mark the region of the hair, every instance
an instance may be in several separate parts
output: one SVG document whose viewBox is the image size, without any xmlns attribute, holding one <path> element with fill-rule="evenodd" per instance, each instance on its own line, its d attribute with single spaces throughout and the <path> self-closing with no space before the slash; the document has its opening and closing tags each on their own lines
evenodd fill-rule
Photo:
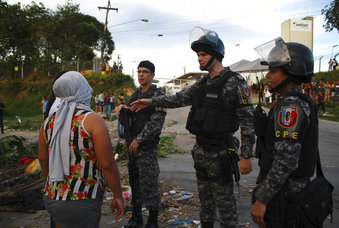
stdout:
<svg viewBox="0 0 339 228">
<path fill-rule="evenodd" d="M 58 72 L 54 77 L 52 88 L 51 94 L 48 99 L 46 110 L 46 112 L 44 114 L 44 118 L 45 120 L 48 116 L 50 110 L 55 100 L 55 96 L 53 90 L 53 86 L 56 80 L 61 77 L 64 73 L 69 72 L 67 71 L 60 71 L 62 72 Z"/>
</svg>

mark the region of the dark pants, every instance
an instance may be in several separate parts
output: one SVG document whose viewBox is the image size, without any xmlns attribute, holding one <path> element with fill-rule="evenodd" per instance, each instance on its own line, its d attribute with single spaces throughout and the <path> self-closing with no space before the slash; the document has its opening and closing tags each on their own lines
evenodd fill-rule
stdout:
<svg viewBox="0 0 339 228">
<path fill-rule="evenodd" d="M 319 102 L 317 105 L 317 112 L 318 112 L 320 105 L 324 114 L 325 113 L 325 109 L 324 102 Z"/>
<path fill-rule="evenodd" d="M 4 133 L 4 129 L 3 120 L 3 116 L 0 116 L 0 121 L 1 133 Z"/>
</svg>

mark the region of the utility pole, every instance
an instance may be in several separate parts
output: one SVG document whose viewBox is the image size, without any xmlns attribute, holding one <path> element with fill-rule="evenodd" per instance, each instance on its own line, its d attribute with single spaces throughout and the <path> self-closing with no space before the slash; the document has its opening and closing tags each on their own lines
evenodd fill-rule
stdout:
<svg viewBox="0 0 339 228">
<path fill-rule="evenodd" d="M 103 55 L 104 55 L 105 43 L 105 39 L 104 39 L 106 31 L 107 31 L 108 16 L 109 10 L 114 10 L 118 12 L 118 8 L 113 8 L 109 7 L 111 6 L 110 4 L 110 0 L 108 0 L 108 2 L 107 7 L 98 7 L 100 11 L 100 9 L 105 9 L 106 11 L 106 17 L 104 27 L 103 36 L 101 52 L 101 64 L 105 63 L 104 62 Z"/>
</svg>

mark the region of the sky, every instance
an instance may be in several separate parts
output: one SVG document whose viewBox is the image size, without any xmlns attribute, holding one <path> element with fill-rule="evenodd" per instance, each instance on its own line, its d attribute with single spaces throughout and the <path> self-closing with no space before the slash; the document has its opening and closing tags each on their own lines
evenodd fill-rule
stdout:
<svg viewBox="0 0 339 228">
<path fill-rule="evenodd" d="M 251 61 L 258 58 L 254 48 L 279 36 L 281 31 L 281 23 L 289 19 L 299 20 L 307 16 L 314 16 L 314 42 L 313 51 L 315 62 L 315 72 L 319 72 L 319 60 L 322 55 L 321 71 L 328 71 L 328 62 L 332 55 L 339 53 L 339 34 L 337 30 L 327 33 L 323 27 L 324 19 L 321 10 L 333 0 L 330 0 L 243 0 L 228 1 L 218 0 L 111 0 L 111 8 L 118 8 L 118 11 L 110 10 L 108 16 L 108 28 L 117 47 L 112 56 L 111 64 L 119 58 L 123 65 L 125 74 L 133 75 L 136 80 L 136 70 L 139 62 L 143 60 L 151 60 L 155 65 L 155 77 L 162 83 L 189 72 L 199 72 L 199 66 L 196 53 L 191 50 L 189 42 L 189 36 L 192 29 L 197 26 L 215 31 L 222 40 L 225 46 L 225 56 L 222 65 L 227 66 L 243 59 Z M 105 23 L 106 11 L 97 9 L 99 6 L 106 7 L 109 0 L 74 0 L 71 2 L 80 4 L 80 12 L 96 17 L 101 22 Z M 64 5 L 66 0 L 36 0 L 37 3 L 42 2 L 46 8 L 56 10 L 58 5 Z M 31 4 L 31 0 L 4 0 L 10 4 L 19 2 L 23 5 Z M 144 22 L 140 19 L 147 19 L 149 22 Z"/>
</svg>

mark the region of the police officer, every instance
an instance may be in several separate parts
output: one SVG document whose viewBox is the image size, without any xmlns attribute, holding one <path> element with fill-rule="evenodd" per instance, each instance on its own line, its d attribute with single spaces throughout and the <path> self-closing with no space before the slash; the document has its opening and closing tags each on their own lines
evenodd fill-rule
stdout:
<svg viewBox="0 0 339 228">
<path fill-rule="evenodd" d="M 200 201 L 202 205 L 200 215 L 201 223 L 203 228 L 213 227 L 216 216 L 216 207 L 219 211 L 221 227 L 238 227 L 237 211 L 234 190 L 231 163 L 227 148 L 233 148 L 233 152 L 238 149 L 238 141 L 233 135 L 241 125 L 241 148 L 240 171 L 244 175 L 251 171 L 251 164 L 252 148 L 255 140 L 253 122 L 254 110 L 251 101 L 250 91 L 244 78 L 227 67 L 222 67 L 222 60 L 224 56 L 224 44 L 215 32 L 196 27 L 191 31 L 191 47 L 197 54 L 201 70 L 208 71 L 208 75 L 202 78 L 192 85 L 173 95 L 166 95 L 149 99 L 143 99 L 132 103 L 132 109 L 137 111 L 151 104 L 171 108 L 192 105 L 187 122 L 186 128 L 196 136 L 196 143 L 193 148 L 192 153 L 197 180 Z"/>
<path fill-rule="evenodd" d="M 266 76 L 268 80 L 271 92 L 278 92 L 279 96 L 276 105 L 272 107 L 268 115 L 264 151 L 261 151 L 261 156 L 259 160 L 260 172 L 257 181 L 257 185 L 254 191 L 254 203 L 251 209 L 251 215 L 253 220 L 261 227 L 294 227 L 290 222 L 294 221 L 288 217 L 288 212 L 286 196 L 292 196 L 301 191 L 309 182 L 309 178 L 314 174 L 318 144 L 318 129 L 316 112 L 312 100 L 309 96 L 302 93 L 301 83 L 309 83 L 313 75 L 313 69 L 314 63 L 312 51 L 302 44 L 290 42 L 286 43 L 279 37 L 274 40 L 260 46 L 255 49 L 261 56 L 264 60 L 261 64 L 268 65 L 269 70 Z"/>
<path fill-rule="evenodd" d="M 132 188 L 132 205 L 133 207 L 132 216 L 125 228 L 133 228 L 142 227 L 143 223 L 141 212 L 143 202 L 149 210 L 149 215 L 146 228 L 158 228 L 158 213 L 161 207 L 160 198 L 160 189 L 158 183 L 159 169 L 158 160 L 158 148 L 159 136 L 165 120 L 166 110 L 158 106 L 153 105 L 137 113 L 130 113 L 132 142 L 131 142 L 128 149 L 129 153 L 133 155 L 134 162 L 133 166 L 129 161 L 129 172 L 130 180 Z M 155 75 L 155 65 L 149 61 L 141 61 L 138 66 L 138 80 L 141 86 L 132 94 L 127 103 L 127 106 L 123 105 L 118 106 L 115 110 L 119 116 L 121 108 L 126 108 L 134 101 L 138 99 L 156 97 L 163 94 L 162 91 L 152 84 L 152 81 Z"/>
</svg>

